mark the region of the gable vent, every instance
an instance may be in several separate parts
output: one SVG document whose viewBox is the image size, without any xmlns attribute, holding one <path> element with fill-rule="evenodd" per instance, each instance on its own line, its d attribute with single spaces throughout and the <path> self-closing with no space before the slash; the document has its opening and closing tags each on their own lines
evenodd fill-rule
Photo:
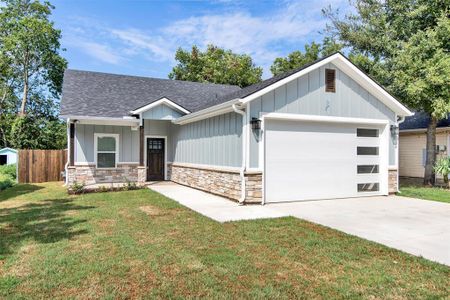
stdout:
<svg viewBox="0 0 450 300">
<path fill-rule="evenodd" d="M 331 92 L 335 93 L 336 91 L 335 71 L 334 69 L 325 69 L 325 91 L 327 92 Z"/>
</svg>

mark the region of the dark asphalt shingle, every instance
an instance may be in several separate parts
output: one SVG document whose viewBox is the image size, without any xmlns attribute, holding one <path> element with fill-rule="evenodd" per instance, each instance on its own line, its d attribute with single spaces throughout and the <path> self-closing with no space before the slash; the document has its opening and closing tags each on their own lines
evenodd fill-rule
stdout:
<svg viewBox="0 0 450 300">
<path fill-rule="evenodd" d="M 223 96 L 241 89 L 236 86 L 192 82 L 132 76 L 73 70 L 65 70 L 60 115 L 65 116 L 73 115 L 80 116 L 107 117 L 120 117 L 127 116 L 129 111 L 151 103 L 165 97 L 192 112 L 220 103 Z"/>
<path fill-rule="evenodd" d="M 429 124 L 430 118 L 426 113 L 420 112 L 416 112 L 413 116 L 407 117 L 404 122 L 400 124 L 400 130 L 404 130 L 419 129 L 427 128 L 428 124 Z M 438 124 L 438 127 L 450 127 L 450 114 L 449 117 L 446 119 L 441 120 Z"/>
</svg>

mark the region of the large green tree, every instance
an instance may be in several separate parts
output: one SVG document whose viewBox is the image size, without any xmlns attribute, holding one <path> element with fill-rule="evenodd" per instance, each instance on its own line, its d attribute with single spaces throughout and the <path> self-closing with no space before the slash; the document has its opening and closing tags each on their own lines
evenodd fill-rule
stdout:
<svg viewBox="0 0 450 300">
<path fill-rule="evenodd" d="M 57 115 L 59 109 L 58 100 L 61 93 L 63 74 L 68 62 L 60 55 L 60 45 L 61 31 L 55 28 L 49 18 L 54 7 L 48 2 L 25 0 L 3 0 L 0 7 L 0 147 L 31 148 L 49 149 L 63 146 L 65 129 Z"/>
<path fill-rule="evenodd" d="M 190 52 L 179 48 L 176 53 L 175 58 L 178 62 L 169 75 L 170 79 L 200 82 L 207 82 L 221 84 L 237 85 L 241 87 L 245 87 L 261 81 L 263 69 L 255 66 L 252 59 L 249 55 L 233 53 L 231 50 L 227 50 L 212 45 L 208 45 L 205 51 L 199 50 L 197 46 L 193 46 Z"/>
<path fill-rule="evenodd" d="M 314 61 L 322 57 L 329 55 L 342 49 L 342 45 L 335 42 L 332 38 L 326 37 L 321 44 L 319 43 L 313 42 L 304 46 L 304 51 L 297 50 L 292 52 L 286 57 L 280 57 L 275 59 L 270 69 L 273 75 L 277 75 L 287 71 L 295 69 L 305 65 Z"/>
<path fill-rule="evenodd" d="M 13 87 L 16 95 L 20 95 L 20 113 L 25 114 L 31 97 L 44 91 L 54 97 L 58 97 L 61 90 L 63 74 L 68 62 L 60 55 L 60 45 L 61 31 L 54 28 L 54 24 L 49 19 L 53 6 L 47 1 L 43 2 L 27 0 L 3 0 L 5 6 L 0 8 L 0 55 L 5 63 L 2 67 L 7 68 L 8 81 L 14 81 Z"/>
<path fill-rule="evenodd" d="M 329 7 L 323 11 L 330 18 L 331 24 L 328 28 L 329 33 L 358 55 L 359 64 L 386 87 L 403 102 L 415 110 L 427 113 L 430 119 L 427 132 L 427 157 L 424 178 L 424 184 L 434 184 L 435 176 L 433 167 L 436 159 L 436 128 L 438 121 L 448 116 L 450 112 L 449 76 L 449 17 L 450 1 L 434 0 L 355 0 L 353 12 L 343 16 Z"/>
</svg>

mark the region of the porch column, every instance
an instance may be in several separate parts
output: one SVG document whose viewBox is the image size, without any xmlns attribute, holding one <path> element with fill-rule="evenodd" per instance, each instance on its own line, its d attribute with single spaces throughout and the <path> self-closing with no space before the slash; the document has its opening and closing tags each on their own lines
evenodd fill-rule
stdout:
<svg viewBox="0 0 450 300">
<path fill-rule="evenodd" d="M 144 149 L 145 145 L 144 132 L 144 128 L 143 123 L 139 128 L 139 157 L 138 176 L 138 183 L 141 185 L 145 184 L 146 180 L 146 168 L 144 164 Z"/>
<path fill-rule="evenodd" d="M 74 166 L 74 141 L 75 129 L 75 125 L 74 123 L 70 123 L 69 132 L 69 146 L 70 150 L 69 157 L 69 166 Z"/>
<path fill-rule="evenodd" d="M 140 139 L 139 162 L 139 166 L 144 166 L 144 142 L 145 144 L 144 137 L 144 127 L 142 124 L 139 129 L 140 131 Z"/>
</svg>

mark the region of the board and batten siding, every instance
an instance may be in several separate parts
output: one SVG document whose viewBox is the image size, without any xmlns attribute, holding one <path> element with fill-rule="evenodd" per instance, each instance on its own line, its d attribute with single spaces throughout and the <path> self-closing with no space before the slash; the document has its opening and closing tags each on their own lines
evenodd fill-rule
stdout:
<svg viewBox="0 0 450 300">
<path fill-rule="evenodd" d="M 119 134 L 119 162 L 126 162 L 139 163 L 139 130 L 132 131 L 130 126 L 97 125 L 77 124 L 75 126 L 75 164 L 94 164 L 94 133 L 108 133 Z"/>
<path fill-rule="evenodd" d="M 178 111 L 173 109 L 165 104 L 161 104 L 151 109 L 146 111 L 142 114 L 142 118 L 144 119 L 153 120 L 173 120 L 180 117 L 184 115 L 184 114 Z"/>
<path fill-rule="evenodd" d="M 250 118 L 254 117 L 260 118 L 262 113 L 268 113 L 272 112 L 328 116 L 363 118 L 389 120 L 392 125 L 396 122 L 396 114 L 384 104 L 373 96 L 355 81 L 338 69 L 335 65 L 330 63 L 289 82 L 286 84 L 250 102 Z M 259 145 L 260 137 L 253 132 L 250 135 L 250 154 L 249 163 L 251 168 L 259 168 Z M 336 69 L 336 93 L 325 92 L 325 69 Z M 395 148 L 394 141 L 391 137 L 389 149 L 389 161 L 390 165 L 395 165 Z"/>
<path fill-rule="evenodd" d="M 399 153 L 399 175 L 407 177 L 416 177 L 423 178 L 424 174 L 424 153 L 423 153 L 426 148 L 426 133 L 419 133 L 415 134 L 400 134 Z M 449 141 L 449 137 L 448 133 L 436 133 L 436 145 L 448 145 Z M 444 155 L 448 153 L 449 149 L 447 149 L 447 153 L 444 153 Z"/>
<path fill-rule="evenodd" d="M 171 158 L 174 163 L 183 163 L 232 167 L 240 167 L 242 158 L 242 116 L 232 112 L 184 125 L 172 125 L 172 139 L 173 154 Z"/>
</svg>

